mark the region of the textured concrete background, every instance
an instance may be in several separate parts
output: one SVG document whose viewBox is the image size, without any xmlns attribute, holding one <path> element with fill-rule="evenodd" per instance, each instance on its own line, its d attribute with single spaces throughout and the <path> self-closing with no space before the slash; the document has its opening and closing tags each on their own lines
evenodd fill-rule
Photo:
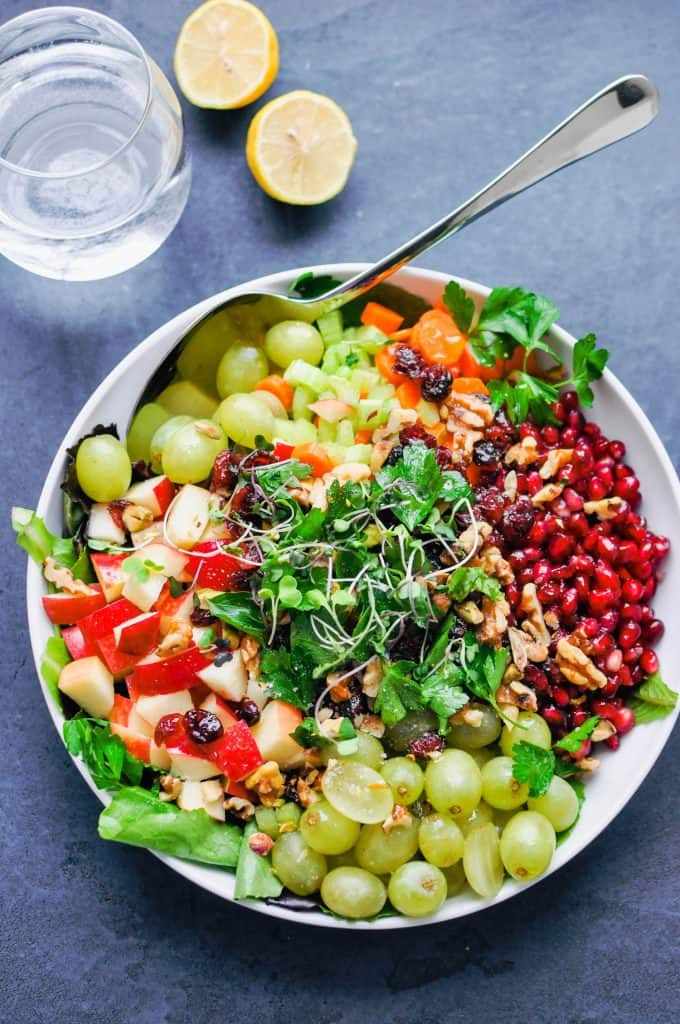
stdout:
<svg viewBox="0 0 680 1024">
<path fill-rule="evenodd" d="M 283 67 L 269 96 L 302 86 L 328 93 L 347 109 L 359 141 L 358 160 L 345 193 L 326 208 L 300 211 L 273 204 L 253 183 L 245 165 L 242 147 L 252 108 L 230 115 L 185 109 L 188 143 L 194 156 L 194 187 L 184 217 L 164 248 L 139 268 L 107 282 L 78 286 L 37 279 L 3 261 L 0 266 L 0 307 L 3 311 L 1 388 L 3 593 L 5 711 L 0 716 L 0 933 L 0 1020 L 20 1024 L 180 1024 L 245 1020 L 326 1024 L 472 1022 L 476 1024 L 668 1024 L 677 1019 L 678 861 L 673 841 L 679 801 L 678 734 L 630 805 L 595 843 L 559 873 L 518 899 L 459 924 L 375 937 L 289 927 L 224 903 L 190 886 L 144 852 L 100 842 L 95 835 L 99 805 L 74 770 L 51 725 L 35 680 L 25 624 L 23 555 L 13 549 L 7 522 L 10 503 L 34 504 L 57 445 L 85 398 L 125 352 L 165 320 L 204 296 L 263 272 L 308 263 L 378 257 L 481 185 L 588 95 L 621 73 L 644 71 L 658 80 L 663 113 L 649 130 L 535 188 L 428 256 L 427 265 L 489 283 L 520 283 L 550 296 L 563 310 L 562 323 L 577 335 L 593 328 L 613 354 L 611 365 L 644 406 L 678 463 L 680 349 L 678 345 L 680 14 L 677 1 L 479 0 L 262 0 L 280 35 Z M 175 35 L 193 0 L 89 0 L 92 5 L 126 23 L 169 74 Z M 1 0 L 3 18 L 27 11 L 31 0 Z"/>
</svg>

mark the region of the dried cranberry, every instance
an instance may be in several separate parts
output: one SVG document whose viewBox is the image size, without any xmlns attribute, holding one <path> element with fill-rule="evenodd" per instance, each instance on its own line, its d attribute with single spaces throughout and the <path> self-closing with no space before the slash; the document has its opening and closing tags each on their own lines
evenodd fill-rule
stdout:
<svg viewBox="0 0 680 1024">
<path fill-rule="evenodd" d="M 434 752 L 442 750 L 445 745 L 444 738 L 438 734 L 433 732 L 427 732 L 418 738 L 412 741 L 409 745 L 409 752 L 416 757 L 424 757 Z"/>
<path fill-rule="evenodd" d="M 154 734 L 154 741 L 157 746 L 161 746 L 168 743 L 168 741 L 182 737 L 184 734 L 184 720 L 182 715 L 176 713 L 163 716 L 157 723 Z"/>
<path fill-rule="evenodd" d="M 440 364 L 435 364 L 427 368 L 422 376 L 421 386 L 422 395 L 425 400 L 436 403 L 444 400 L 450 394 L 452 385 L 452 376 L 449 370 Z"/>
<path fill-rule="evenodd" d="M 474 446 L 472 456 L 473 462 L 477 465 L 485 467 L 490 467 L 498 465 L 502 457 L 503 453 L 499 446 L 488 440 L 478 441 Z"/>
<path fill-rule="evenodd" d="M 231 506 L 232 512 L 242 517 L 250 515 L 258 500 L 259 496 L 257 490 L 251 483 L 248 483 L 238 489 L 234 494 Z"/>
<path fill-rule="evenodd" d="M 239 460 L 230 449 L 226 449 L 217 455 L 214 463 L 210 485 L 212 490 L 219 490 L 232 491 L 238 477 L 239 469 Z"/>
<path fill-rule="evenodd" d="M 191 613 L 190 619 L 193 626 L 201 627 L 210 626 L 218 620 L 206 609 L 195 607 Z"/>
<path fill-rule="evenodd" d="M 502 492 L 498 488 L 492 487 L 481 491 L 477 495 L 476 504 L 485 519 L 496 526 L 500 521 L 505 508 L 505 498 Z"/>
<path fill-rule="evenodd" d="M 437 446 L 435 453 L 437 462 L 441 470 L 448 470 L 452 468 L 453 464 L 453 458 L 451 450 L 443 446 Z"/>
<path fill-rule="evenodd" d="M 224 734 L 224 728 L 218 717 L 212 712 L 199 708 L 192 708 L 184 714 L 184 726 L 190 739 L 199 744 L 203 744 L 219 740 Z"/>
<path fill-rule="evenodd" d="M 425 373 L 427 366 L 424 358 L 420 352 L 408 345 L 402 344 L 397 347 L 395 354 L 395 359 L 393 367 L 394 372 L 414 380 L 420 379 Z"/>
<path fill-rule="evenodd" d="M 237 703 L 231 705 L 237 717 L 246 722 L 249 726 L 257 723 L 260 718 L 260 710 L 257 704 L 252 700 L 246 698 Z"/>
<path fill-rule="evenodd" d="M 437 444 L 435 438 L 425 430 L 421 424 L 417 423 L 405 425 L 400 431 L 399 436 L 399 442 L 403 447 L 420 442 L 424 443 L 427 447 L 436 448 Z"/>
<path fill-rule="evenodd" d="M 520 498 L 504 512 L 501 522 L 501 530 L 507 542 L 516 545 L 521 545 L 533 525 L 535 517 L 535 511 L 530 501 L 525 498 Z"/>
</svg>

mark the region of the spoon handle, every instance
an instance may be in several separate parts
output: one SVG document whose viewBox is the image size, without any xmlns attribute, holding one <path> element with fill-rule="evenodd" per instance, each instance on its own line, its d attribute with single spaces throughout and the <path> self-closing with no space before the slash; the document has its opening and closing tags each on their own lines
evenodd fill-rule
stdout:
<svg viewBox="0 0 680 1024">
<path fill-rule="evenodd" d="M 631 75 L 615 80 L 588 100 L 486 186 L 453 211 L 386 256 L 376 264 L 323 296 L 322 301 L 350 293 L 354 296 L 361 294 L 452 234 L 509 199 L 559 170 L 644 128 L 652 121 L 658 112 L 659 98 L 657 88 L 650 79 L 641 75 Z"/>
</svg>

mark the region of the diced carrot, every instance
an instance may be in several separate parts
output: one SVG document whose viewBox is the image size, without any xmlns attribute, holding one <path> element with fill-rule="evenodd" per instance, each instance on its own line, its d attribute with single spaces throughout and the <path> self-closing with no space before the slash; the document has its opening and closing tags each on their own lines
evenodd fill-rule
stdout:
<svg viewBox="0 0 680 1024">
<path fill-rule="evenodd" d="M 408 380 L 396 389 L 396 397 L 403 408 L 416 409 L 422 397 L 420 385 L 418 381 Z"/>
<path fill-rule="evenodd" d="M 254 391 L 262 390 L 267 391 L 279 399 L 286 410 L 288 410 L 292 407 L 293 397 L 293 387 L 279 375 L 273 374 L 264 378 L 255 385 Z"/>
<path fill-rule="evenodd" d="M 375 356 L 375 366 L 379 373 L 390 383 L 396 386 L 405 382 L 408 378 L 394 371 L 394 364 L 396 356 L 397 344 L 388 344 L 379 349 Z"/>
<path fill-rule="evenodd" d="M 448 434 L 447 428 L 445 422 L 440 421 L 429 427 L 425 427 L 425 430 L 434 437 L 438 445 L 443 444 L 447 434 Z"/>
<path fill-rule="evenodd" d="M 488 395 L 489 391 L 485 383 L 479 377 L 460 377 L 452 381 L 452 389 L 457 392 L 463 394 L 481 394 Z"/>
<path fill-rule="evenodd" d="M 501 378 L 504 374 L 504 365 L 501 360 L 497 360 L 494 366 L 488 367 L 480 364 L 471 349 L 469 344 L 466 344 L 460 359 L 460 368 L 463 377 L 476 377 L 484 381 Z"/>
<path fill-rule="evenodd" d="M 390 341 L 405 343 L 410 339 L 412 332 L 412 328 L 403 328 L 405 329 L 398 330 L 394 332 L 389 335 Z"/>
<path fill-rule="evenodd" d="M 469 484 L 473 487 L 478 486 L 481 481 L 482 471 L 481 467 L 474 463 L 470 463 L 465 470 L 465 474 Z"/>
<path fill-rule="evenodd" d="M 503 366 L 503 376 L 506 376 L 515 370 L 522 369 L 525 354 L 525 350 L 519 345 L 518 345 L 510 358 L 504 361 Z"/>
<path fill-rule="evenodd" d="M 333 469 L 333 463 L 326 449 L 321 445 L 314 442 L 304 444 L 295 446 L 291 454 L 292 459 L 296 459 L 310 466 L 314 476 L 321 476 Z"/>
<path fill-rule="evenodd" d="M 387 335 L 391 334 L 397 330 L 403 322 L 404 317 L 399 314 L 380 304 L 375 302 L 368 302 L 363 310 L 360 318 L 362 323 L 367 326 L 373 326 Z"/>
<path fill-rule="evenodd" d="M 432 309 L 422 315 L 415 326 L 412 333 L 412 343 L 415 348 L 419 349 L 428 362 L 442 364 L 446 366 L 454 366 L 458 363 L 465 348 L 465 339 L 457 327 L 450 314 L 438 309 Z"/>
<path fill-rule="evenodd" d="M 356 432 L 355 437 L 355 443 L 360 444 L 366 444 L 371 442 L 372 435 L 373 431 L 370 429 L 363 429 Z"/>
<path fill-rule="evenodd" d="M 432 308 L 448 313 L 449 312 L 448 308 L 445 303 L 442 295 L 432 302 Z"/>
</svg>

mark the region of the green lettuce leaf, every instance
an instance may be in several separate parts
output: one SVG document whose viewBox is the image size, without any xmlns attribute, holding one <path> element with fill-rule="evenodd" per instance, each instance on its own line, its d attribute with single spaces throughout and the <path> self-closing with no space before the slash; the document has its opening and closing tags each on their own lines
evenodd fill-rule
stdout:
<svg viewBox="0 0 680 1024">
<path fill-rule="evenodd" d="M 138 787 L 126 787 L 119 790 L 107 808 L 100 814 L 98 827 L 100 838 L 151 849 L 185 859 L 225 867 L 235 867 L 238 861 L 243 832 L 236 826 L 219 823 L 210 817 L 204 810 L 184 811 L 169 803 L 164 803 L 153 793 Z"/>
<path fill-rule="evenodd" d="M 248 839 L 259 830 L 254 822 L 249 822 L 245 828 L 240 848 L 236 870 L 235 891 L 235 899 L 260 898 L 276 898 L 282 893 L 283 885 L 273 873 L 270 856 L 264 856 L 254 853 L 249 844 Z"/>
<path fill-rule="evenodd" d="M 61 709 L 62 707 L 61 694 L 58 688 L 58 682 L 62 670 L 71 660 L 65 643 L 59 632 L 48 639 L 40 665 L 40 673 L 56 705 Z"/>
<path fill-rule="evenodd" d="M 651 675 L 637 690 L 628 702 L 628 706 L 635 712 L 636 724 L 647 724 L 667 716 L 674 710 L 678 699 L 678 694 L 666 685 L 658 671 Z"/>
</svg>

